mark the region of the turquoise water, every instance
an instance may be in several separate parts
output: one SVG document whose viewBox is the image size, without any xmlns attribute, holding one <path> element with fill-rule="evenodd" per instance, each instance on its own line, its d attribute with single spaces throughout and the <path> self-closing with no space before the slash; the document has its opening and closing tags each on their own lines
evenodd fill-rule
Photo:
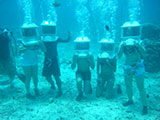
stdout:
<svg viewBox="0 0 160 120">
<path fill-rule="evenodd" d="M 21 27 L 27 23 L 33 23 L 37 25 L 38 35 L 41 36 L 41 23 L 44 21 L 52 21 L 56 23 L 57 36 L 64 39 L 67 38 L 68 32 L 72 33 L 70 42 L 58 45 L 59 62 L 61 70 L 62 87 L 63 95 L 57 99 L 55 98 L 57 90 L 52 90 L 46 79 L 42 76 L 44 55 L 43 52 L 39 51 L 38 75 L 40 96 L 33 100 L 27 99 L 26 96 L 25 85 L 16 77 L 14 81 L 14 87 L 9 85 L 4 86 L 0 85 L 0 120 L 160 120 L 160 84 L 159 80 L 160 76 L 160 64 L 159 62 L 160 56 L 160 1 L 158 0 L 0 0 L 0 29 L 8 28 L 13 34 L 18 44 L 22 36 Z M 133 86 L 135 104 L 125 108 L 122 103 L 127 100 L 123 72 L 123 58 L 117 61 L 117 70 L 115 74 L 115 89 L 117 84 L 120 84 L 122 88 L 122 94 L 115 94 L 114 98 L 109 100 L 103 97 L 98 98 L 96 97 L 97 77 L 97 69 L 91 70 L 92 76 L 91 82 L 93 90 L 91 95 L 86 95 L 82 101 L 78 102 L 75 100 L 78 94 L 76 85 L 75 74 L 76 71 L 71 69 L 71 64 L 73 55 L 75 52 L 74 40 L 78 37 L 84 36 L 90 40 L 90 52 L 94 55 L 94 60 L 97 66 L 97 57 L 100 50 L 100 45 L 99 41 L 103 39 L 112 39 L 116 44 L 116 53 L 120 42 L 126 34 L 123 34 L 125 23 L 127 22 L 134 23 L 135 21 L 140 23 L 131 36 L 142 40 L 147 53 L 144 59 L 144 64 L 146 69 L 145 78 L 145 86 L 147 93 L 148 109 L 149 113 L 143 117 L 141 113 L 142 106 L 135 80 Z M 17 68 L 19 72 L 24 73 L 19 62 L 19 55 L 16 56 Z M 1 81 L 8 79 L 6 75 L 0 74 Z M 31 93 L 34 93 L 34 86 L 31 81 Z"/>
</svg>

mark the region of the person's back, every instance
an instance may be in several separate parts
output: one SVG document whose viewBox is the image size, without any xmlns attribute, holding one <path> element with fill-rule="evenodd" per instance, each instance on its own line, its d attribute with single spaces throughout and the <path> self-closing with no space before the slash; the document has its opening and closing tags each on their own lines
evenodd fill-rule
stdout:
<svg viewBox="0 0 160 120">
<path fill-rule="evenodd" d="M 46 48 L 45 56 L 48 58 L 54 58 L 58 56 L 57 47 L 57 41 L 48 42 L 44 41 L 44 44 Z"/>
<path fill-rule="evenodd" d="M 110 54 L 106 51 L 102 51 L 98 54 L 97 63 L 97 81 L 96 96 L 99 97 L 105 95 L 106 98 L 109 99 L 113 98 L 114 94 L 114 88 L 113 90 L 115 79 L 114 72 L 116 72 L 116 57 L 112 55 L 108 55 Z"/>
<path fill-rule="evenodd" d="M 56 81 L 57 85 L 57 86 L 59 90 L 56 96 L 56 98 L 60 97 L 62 94 L 61 84 L 61 80 L 60 78 L 61 74 L 59 65 L 58 54 L 57 47 L 58 43 L 62 43 L 69 42 L 70 40 L 70 33 L 68 34 L 68 38 L 66 39 L 62 39 L 58 37 L 57 37 L 55 33 L 54 33 L 50 35 L 44 35 L 41 37 L 42 39 L 46 50 L 44 54 L 45 54 L 45 57 L 43 70 L 42 75 L 45 76 L 47 81 L 51 84 L 51 88 L 54 89 L 55 89 L 55 87 L 54 83 L 52 79 L 52 75 L 53 75 Z"/>
<path fill-rule="evenodd" d="M 98 65 L 99 63 L 101 70 L 100 68 L 101 74 L 106 75 L 113 75 L 116 70 L 116 57 L 112 58 L 103 58 L 104 51 L 103 53 L 99 53 L 98 58 Z"/>
<path fill-rule="evenodd" d="M 86 72 L 90 71 L 90 67 L 93 67 L 89 64 L 94 61 L 91 61 L 94 59 L 92 57 L 94 56 L 90 55 L 85 56 L 87 57 L 82 57 L 78 55 L 77 58 L 77 65 L 78 71 L 82 72 Z"/>
</svg>

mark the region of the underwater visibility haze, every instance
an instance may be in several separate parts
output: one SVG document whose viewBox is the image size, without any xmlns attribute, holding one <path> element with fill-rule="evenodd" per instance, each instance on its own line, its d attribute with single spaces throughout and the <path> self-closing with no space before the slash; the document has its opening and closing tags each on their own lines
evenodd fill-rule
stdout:
<svg viewBox="0 0 160 120">
<path fill-rule="evenodd" d="M 0 120 L 160 120 L 160 61 L 160 0 L 0 0 Z"/>
</svg>

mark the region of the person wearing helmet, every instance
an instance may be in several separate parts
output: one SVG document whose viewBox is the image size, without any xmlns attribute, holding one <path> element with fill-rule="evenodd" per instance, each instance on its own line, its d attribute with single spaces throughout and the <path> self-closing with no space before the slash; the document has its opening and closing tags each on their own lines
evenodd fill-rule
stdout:
<svg viewBox="0 0 160 120">
<path fill-rule="evenodd" d="M 59 64 L 58 55 L 57 47 L 58 43 L 65 43 L 70 41 L 71 37 L 71 33 L 69 31 L 67 39 L 63 39 L 59 38 L 56 34 L 56 23 L 53 21 L 45 21 L 41 23 L 42 30 L 42 34 L 41 38 L 45 46 L 46 50 L 45 54 L 44 65 L 42 74 L 50 84 L 52 89 L 55 89 L 54 81 L 52 79 L 52 75 L 54 76 L 58 89 L 58 91 L 56 97 L 57 98 L 61 96 L 62 94 L 62 83 L 60 77 L 61 76 Z"/>
<path fill-rule="evenodd" d="M 29 24 L 23 24 L 22 28 L 21 26 L 22 34 L 22 38 L 21 43 L 19 47 L 20 58 L 19 63 L 20 65 L 23 69 L 25 76 L 25 80 L 24 82 L 26 90 L 26 98 L 30 99 L 34 99 L 36 97 L 32 95 L 30 91 L 30 85 L 31 79 L 33 79 L 34 87 L 35 87 L 34 92 L 35 90 L 35 95 L 37 96 L 41 95 L 39 94 L 38 83 L 38 61 L 39 63 L 38 56 L 39 51 L 40 47 L 44 52 L 45 50 L 45 48 L 42 41 L 39 40 L 37 28 L 39 27 L 33 23 Z"/>
<path fill-rule="evenodd" d="M 123 54 L 125 57 L 125 63 L 123 67 L 124 71 L 124 76 L 126 88 L 127 95 L 129 100 L 122 105 L 127 106 L 133 104 L 133 101 L 132 96 L 133 98 L 132 84 L 133 78 L 135 78 L 138 89 L 139 90 L 141 99 L 143 106 L 142 114 L 146 114 L 148 113 L 147 104 L 146 92 L 144 86 L 144 76 L 145 70 L 144 66 L 143 61 L 144 58 L 146 53 L 145 49 L 142 44 L 137 41 L 137 40 L 129 38 L 129 39 L 126 40 L 121 42 L 121 44 L 119 46 L 118 56 L 120 59 Z"/>
<path fill-rule="evenodd" d="M 109 99 L 113 98 L 114 92 L 113 88 L 114 86 L 115 79 L 114 72 L 116 72 L 116 57 L 114 53 L 114 49 L 115 45 L 114 41 L 105 40 L 105 38 L 103 41 L 103 39 L 100 41 L 101 45 L 101 49 L 98 55 L 97 62 L 97 74 L 98 78 L 97 81 L 96 96 L 98 97 L 103 96 L 104 92 L 105 93 L 105 97 L 108 99 Z"/>
<path fill-rule="evenodd" d="M 86 94 L 90 94 L 92 93 L 91 80 L 91 70 L 89 69 L 94 69 L 95 66 L 94 59 L 93 55 L 90 53 L 89 52 L 89 44 L 90 40 L 86 37 L 82 36 L 80 37 L 79 37 L 74 41 L 75 43 L 75 48 L 76 52 L 73 56 L 72 61 L 71 68 L 74 69 L 77 67 L 76 76 L 76 80 L 78 92 L 78 96 L 76 97 L 76 101 L 81 101 L 83 97 L 83 91 L 82 87 L 83 81 L 84 83 L 84 93 Z"/>
<path fill-rule="evenodd" d="M 2 81 L 1 80 L 0 85 L 3 85 L 12 84 L 12 80 L 13 81 L 16 74 L 16 67 L 14 61 L 15 63 L 14 58 L 15 57 L 14 54 L 15 54 L 14 51 L 12 44 L 13 40 L 12 42 L 11 32 L 8 31 L 8 29 L 1 29 L 0 32 L 0 68 L 2 69 L 1 71 L 3 75 L 4 71 L 8 76 L 9 78 L 10 79 L 6 81 Z"/>
</svg>

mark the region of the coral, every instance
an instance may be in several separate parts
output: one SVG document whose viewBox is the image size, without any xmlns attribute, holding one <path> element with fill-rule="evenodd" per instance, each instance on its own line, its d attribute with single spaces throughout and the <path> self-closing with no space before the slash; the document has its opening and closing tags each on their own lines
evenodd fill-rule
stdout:
<svg viewBox="0 0 160 120">
<path fill-rule="evenodd" d="M 141 39 L 145 42 L 144 43 L 147 53 L 145 60 L 145 65 L 146 71 L 151 73 L 158 72 L 160 71 L 160 63 L 158 62 L 160 58 L 160 27 L 157 26 L 152 24 L 145 24 L 142 29 L 142 35 Z"/>
</svg>

